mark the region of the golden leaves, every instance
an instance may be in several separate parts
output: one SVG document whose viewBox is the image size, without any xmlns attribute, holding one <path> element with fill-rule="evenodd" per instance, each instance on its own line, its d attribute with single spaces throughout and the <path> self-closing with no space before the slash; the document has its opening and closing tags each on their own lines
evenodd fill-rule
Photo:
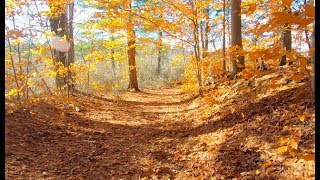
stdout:
<svg viewBox="0 0 320 180">
<path fill-rule="evenodd" d="M 278 153 L 282 153 L 287 152 L 288 149 L 287 146 L 281 146 L 283 147 L 279 147 L 277 150 Z"/>
<path fill-rule="evenodd" d="M 306 161 L 315 161 L 315 154 L 306 154 L 302 156 L 302 160 L 303 159 Z"/>
<path fill-rule="evenodd" d="M 254 13 L 255 13 L 255 12 L 257 8 L 257 3 L 251 3 L 247 4 L 243 3 L 242 7 L 242 11 L 241 14 L 247 14 L 245 15 L 249 16 Z"/>
<path fill-rule="evenodd" d="M 289 154 L 293 157 L 296 157 L 297 156 L 297 152 L 291 149 L 288 150 Z"/>
<path fill-rule="evenodd" d="M 311 4 L 306 4 L 305 6 L 304 4 L 305 11 L 305 15 L 308 17 L 314 18 L 315 16 L 315 7 Z"/>
<path fill-rule="evenodd" d="M 296 74 L 290 77 L 292 78 L 289 79 L 293 80 L 298 83 L 302 81 L 303 77 L 304 76 L 300 74 Z"/>
<path fill-rule="evenodd" d="M 266 168 L 270 166 L 271 165 L 273 164 L 269 161 L 266 162 L 261 165 L 263 168 Z"/>
<path fill-rule="evenodd" d="M 300 114 L 299 119 L 302 123 L 303 122 L 307 119 L 311 117 L 308 113 L 305 113 L 301 115 Z"/>
<path fill-rule="evenodd" d="M 298 149 L 298 144 L 293 138 L 290 142 L 290 147 L 292 147 L 294 149 Z"/>
<path fill-rule="evenodd" d="M 8 92 L 10 93 L 5 94 L 6 99 L 7 97 L 16 96 L 19 94 L 19 90 L 17 89 L 12 89 Z"/>
<path fill-rule="evenodd" d="M 282 0 L 282 4 L 287 7 L 290 7 L 293 1 L 294 0 Z"/>
<path fill-rule="evenodd" d="M 279 144 L 282 145 L 286 144 L 289 140 L 289 138 L 287 138 L 281 137 L 279 141 Z"/>
<path fill-rule="evenodd" d="M 298 148 L 298 144 L 299 140 L 298 136 L 301 136 L 300 131 L 294 132 L 295 131 L 290 131 L 291 135 L 291 138 L 283 137 L 280 138 L 279 143 L 281 147 L 280 146 L 277 150 L 278 153 L 283 153 L 288 152 L 292 157 L 296 157 L 297 156 L 297 152 L 296 151 Z"/>
</svg>

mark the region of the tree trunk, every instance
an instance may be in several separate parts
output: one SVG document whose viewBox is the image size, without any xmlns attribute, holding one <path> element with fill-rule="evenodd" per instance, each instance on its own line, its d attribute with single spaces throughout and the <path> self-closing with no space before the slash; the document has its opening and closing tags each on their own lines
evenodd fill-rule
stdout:
<svg viewBox="0 0 320 180">
<path fill-rule="evenodd" d="M 242 42 L 241 23 L 241 15 L 238 14 L 241 12 L 241 0 L 232 0 L 231 2 L 232 8 L 231 13 L 231 44 L 233 47 L 238 46 L 241 50 L 242 46 Z M 245 57 L 241 56 L 236 57 L 234 54 L 232 58 L 233 70 L 233 77 L 239 72 L 241 72 L 244 68 L 244 58 Z"/>
<path fill-rule="evenodd" d="M 199 88 L 199 93 L 201 96 L 202 92 L 202 69 L 201 65 L 202 57 L 200 45 L 199 34 L 199 27 L 197 18 L 198 18 L 197 8 L 194 5 L 194 19 L 193 17 L 194 30 L 193 35 L 194 33 L 194 42 L 195 40 L 194 49 L 195 57 L 197 64 L 197 76 Z"/>
<path fill-rule="evenodd" d="M 230 33 L 231 26 L 231 22 L 230 24 L 231 18 L 230 9 L 228 6 L 226 17 L 227 18 L 226 21 L 227 19 L 228 29 L 227 27 L 228 31 L 228 41 L 230 47 L 231 41 L 231 31 Z"/>
<path fill-rule="evenodd" d="M 69 28 L 69 32 L 68 34 L 70 45 L 68 57 L 68 60 L 69 64 L 72 63 L 74 63 L 75 59 L 74 58 L 74 46 L 73 29 L 74 31 L 73 27 L 74 9 L 74 1 L 72 1 L 70 5 L 69 3 L 69 24 L 68 22 Z M 69 68 L 68 69 L 69 83 L 69 87 L 71 91 L 73 91 L 75 87 L 73 79 L 73 75 L 69 70 Z M 69 67 L 69 65 L 67 66 Z"/>
<path fill-rule="evenodd" d="M 206 21 L 205 25 L 206 23 L 205 28 L 206 28 L 205 31 L 205 48 L 204 48 L 206 53 L 205 56 L 206 58 L 208 51 L 209 39 L 210 25 L 209 27 L 210 16 L 209 11 L 209 7 L 205 9 L 206 17 Z"/>
<path fill-rule="evenodd" d="M 311 82 L 312 92 L 313 100 L 315 100 L 315 51 L 314 51 L 311 59 L 312 71 L 312 77 Z M 312 39 L 311 38 L 312 43 L 312 48 L 315 48 L 315 32 L 313 28 Z"/>
<path fill-rule="evenodd" d="M 291 32 L 290 28 L 288 24 L 286 24 L 284 28 L 285 28 L 282 32 L 282 43 L 283 47 L 287 50 L 285 51 L 291 51 L 292 47 L 292 43 Z M 280 66 L 282 66 L 286 64 L 286 55 L 285 55 L 281 57 L 280 62 Z"/>
<path fill-rule="evenodd" d="M 204 32 L 203 22 L 201 21 L 199 22 L 200 26 L 199 28 L 200 30 L 200 35 L 201 45 L 201 49 L 204 51 L 205 47 L 204 36 L 205 33 Z M 202 54 L 204 57 L 204 53 Z"/>
<path fill-rule="evenodd" d="M 114 56 L 115 52 L 114 47 L 112 47 L 111 52 L 111 58 L 112 68 L 114 76 L 116 75 L 115 59 Z M 111 35 L 111 39 L 114 43 L 115 39 L 113 33 Z"/>
<path fill-rule="evenodd" d="M 307 27 L 304 32 L 305 32 L 306 41 L 308 45 L 309 51 L 312 47 L 312 45 L 310 41 L 307 29 Z M 305 0 L 304 3 L 305 6 L 307 4 L 307 0 Z M 311 1 L 311 3 L 312 3 L 312 2 Z"/>
<path fill-rule="evenodd" d="M 312 46 L 310 41 L 309 38 L 308 31 L 307 30 L 303 31 L 305 32 L 306 40 L 306 41 L 308 45 L 309 50 L 310 50 Z"/>
<path fill-rule="evenodd" d="M 209 25 L 209 7 L 207 8 L 205 8 L 205 25 L 204 36 L 203 34 L 204 38 L 202 38 L 203 44 L 203 52 L 202 56 L 203 58 L 207 57 L 208 53 L 209 36 L 209 34 L 210 29 Z"/>
<path fill-rule="evenodd" d="M 161 54 L 162 50 L 162 32 L 160 28 L 159 32 L 159 36 L 158 47 L 158 62 L 157 71 L 157 75 L 160 76 L 161 66 L 162 52 Z"/>
<path fill-rule="evenodd" d="M 226 16 L 225 7 L 226 9 L 225 5 L 226 7 L 225 3 L 226 5 L 226 0 L 223 0 L 223 48 L 222 46 L 223 50 L 223 55 L 222 53 L 223 57 L 223 69 L 225 73 L 226 71 L 226 63 L 225 52 L 226 52 L 225 45 L 226 47 L 225 37 L 226 33 L 225 35 L 225 28 L 226 30 L 225 26 Z"/>
<path fill-rule="evenodd" d="M 67 17 L 66 13 L 61 14 L 61 15 L 54 19 L 50 19 L 50 23 L 51 31 L 54 31 L 56 35 L 60 37 L 67 36 L 68 36 L 67 29 Z M 54 53 L 53 51 L 54 57 L 54 61 L 60 63 L 65 66 L 68 66 L 69 64 L 67 61 L 67 57 L 66 59 L 67 53 L 65 52 L 61 52 L 54 49 Z M 65 75 L 61 75 L 57 74 L 56 81 L 56 86 L 61 89 L 61 87 L 67 85 L 67 76 Z M 58 66 L 57 68 L 59 68 Z"/>
<path fill-rule="evenodd" d="M 136 41 L 135 39 L 136 37 L 134 29 L 134 25 L 132 24 L 132 20 L 129 14 L 129 16 L 127 24 L 127 37 L 129 38 L 128 41 L 127 45 L 128 47 L 128 54 L 129 72 L 129 89 L 134 89 L 135 91 L 139 91 L 138 84 L 136 67 L 135 54 L 135 45 Z M 130 0 L 125 4 L 127 5 L 129 10 L 131 11 L 131 0 Z"/>
</svg>

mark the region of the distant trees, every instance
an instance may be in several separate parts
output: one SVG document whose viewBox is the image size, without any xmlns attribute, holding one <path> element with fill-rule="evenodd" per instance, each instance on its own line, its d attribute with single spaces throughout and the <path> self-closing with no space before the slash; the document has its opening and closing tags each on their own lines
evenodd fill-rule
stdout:
<svg viewBox="0 0 320 180">
<path fill-rule="evenodd" d="M 107 91 L 113 86 L 115 90 L 128 88 L 136 91 L 148 81 L 155 84 L 154 79 L 171 81 L 167 71 L 174 72 L 180 79 L 183 74 L 185 88 L 195 91 L 204 89 L 203 82 L 209 77 L 215 75 L 225 81 L 225 75 L 232 78 L 237 74 L 243 77 L 252 77 L 259 73 L 258 65 L 264 63 L 271 68 L 286 64 L 288 60 L 298 62 L 288 69 L 288 72 L 297 66 L 301 66 L 299 73 L 304 73 L 310 69 L 304 67 L 309 65 L 304 52 L 295 51 L 296 43 L 292 38 L 303 33 L 311 55 L 312 45 L 310 35 L 311 25 L 314 21 L 314 6 L 306 0 L 297 1 L 285 0 L 259 1 L 222 0 L 218 1 L 202 0 L 194 0 L 180 1 L 174 0 L 152 1 L 139 0 L 107 1 L 79 1 L 83 4 L 81 12 L 91 8 L 90 12 L 91 16 L 76 24 L 76 28 L 80 29 L 77 42 L 91 43 L 94 45 L 87 48 L 87 52 L 81 53 L 83 61 L 70 66 L 74 61 L 74 46 L 73 33 L 74 4 L 72 0 L 59 4 L 57 0 L 50 0 L 46 3 L 50 10 L 36 10 L 37 3 L 30 6 L 22 2 L 19 7 L 28 6 L 28 18 L 35 22 L 41 20 L 29 35 L 28 26 L 20 25 L 15 27 L 15 21 L 14 16 L 19 16 L 19 13 L 10 13 L 11 9 L 15 9 L 14 4 L 6 3 L 7 19 L 13 18 L 11 31 L 9 23 L 6 32 L 7 47 L 6 62 L 8 66 L 13 67 L 12 77 L 17 78 L 11 80 L 18 95 L 24 95 L 23 88 L 28 86 L 40 87 L 51 86 L 51 78 L 55 80 L 55 86 L 61 89 L 66 86 L 72 89 L 74 83 L 69 80 L 73 76 L 78 88 L 85 79 L 89 89 L 103 89 Z M 69 52 L 63 52 L 52 48 L 50 40 L 53 34 L 58 37 L 66 40 L 69 44 Z M 149 78 L 143 77 L 139 83 L 138 75 L 147 74 L 136 68 L 148 58 L 153 59 L 148 67 L 153 77 Z M 170 54 L 169 49 L 175 49 L 178 43 L 182 42 L 181 54 L 174 52 Z M 21 49 L 27 38 L 18 38 L 26 36 L 33 41 L 28 42 L 27 54 Z M 171 67 L 183 68 L 180 63 L 184 63 L 185 71 L 171 71 Z M 149 49 L 153 49 L 148 56 L 139 52 L 145 52 Z M 28 76 L 24 77 L 24 69 L 25 65 Z M 49 77 L 48 82 L 37 82 Z M 49 19 L 50 25 L 46 27 L 47 21 L 43 16 Z M 226 71 L 233 66 L 232 74 Z M 153 47 L 145 47 L 146 44 L 151 43 Z M 86 71 L 89 78 L 83 78 Z M 242 24 L 250 25 L 242 29 Z M 177 53 L 176 58 L 170 55 Z M 78 71 L 71 76 L 70 71 L 74 72 Z M 39 71 L 33 68 L 39 66 Z M 10 75 L 11 71 L 5 71 Z M 37 42 L 40 38 L 42 42 Z M 94 81 L 89 81 L 90 77 Z M 38 88 L 40 92 L 43 88 Z M 47 31 L 49 27 L 51 31 Z"/>
</svg>

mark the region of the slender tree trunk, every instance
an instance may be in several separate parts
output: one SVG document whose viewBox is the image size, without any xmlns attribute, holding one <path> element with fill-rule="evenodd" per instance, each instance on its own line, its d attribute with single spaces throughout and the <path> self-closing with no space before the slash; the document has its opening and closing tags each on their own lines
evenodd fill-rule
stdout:
<svg viewBox="0 0 320 180">
<path fill-rule="evenodd" d="M 291 29 L 289 24 L 285 24 L 283 28 L 284 28 L 281 34 L 281 38 L 283 47 L 287 50 L 285 51 L 291 51 L 292 47 L 292 40 L 291 33 Z M 286 55 L 285 55 L 281 57 L 279 65 L 282 66 L 286 64 L 287 63 L 286 58 L 287 60 Z M 288 8 L 284 9 L 285 13 L 286 11 L 290 12 L 290 9 L 286 9 Z"/>
<path fill-rule="evenodd" d="M 182 40 L 182 51 L 184 63 L 184 72 L 185 74 L 186 64 L 186 59 L 185 54 L 184 43 Z"/>
<path fill-rule="evenodd" d="M 114 76 L 116 75 L 116 72 L 115 59 L 114 57 L 115 53 L 114 47 L 112 47 L 111 52 L 111 58 L 112 68 Z M 115 40 L 113 32 L 112 32 L 111 37 L 111 39 L 114 43 Z"/>
<path fill-rule="evenodd" d="M 127 24 L 127 37 L 129 38 L 128 41 L 128 52 L 129 70 L 129 89 L 134 89 L 135 91 L 139 91 L 138 85 L 137 74 L 136 66 L 135 53 L 135 45 L 136 41 L 135 39 L 136 37 L 134 29 L 134 25 L 132 24 L 132 20 L 129 15 L 128 21 Z M 131 11 L 131 0 L 130 0 L 125 4 L 127 5 L 129 10 Z"/>
<path fill-rule="evenodd" d="M 225 29 L 226 14 L 225 10 L 226 6 L 225 8 L 226 4 L 226 0 L 223 0 L 223 42 L 222 47 L 223 45 L 222 49 L 223 47 L 223 69 L 225 73 L 226 71 L 226 59 L 225 57 L 226 49 L 225 45 L 226 47 L 225 37 L 226 33 L 225 32 L 226 27 Z"/>
<path fill-rule="evenodd" d="M 204 34 L 205 34 L 204 31 L 203 23 L 201 20 L 199 23 L 200 25 L 199 30 L 200 28 L 200 33 L 201 47 L 202 50 L 205 51 L 205 47 Z M 205 53 L 201 54 L 204 56 L 205 56 Z"/>
<path fill-rule="evenodd" d="M 292 47 L 292 43 L 291 32 L 290 28 L 288 24 L 286 24 L 284 28 L 285 28 L 282 32 L 282 43 L 283 47 L 287 50 L 285 51 L 291 51 Z M 282 66 L 286 64 L 286 55 L 285 55 L 281 57 L 280 62 L 280 66 Z"/>
<path fill-rule="evenodd" d="M 309 50 L 310 50 L 312 46 L 309 38 L 308 31 L 307 30 L 303 31 L 305 32 L 306 41 L 308 45 Z"/>
<path fill-rule="evenodd" d="M 68 84 L 71 91 L 73 91 L 75 87 L 74 81 L 72 77 L 73 77 L 73 74 L 70 72 L 69 67 L 72 62 L 73 64 L 75 60 L 74 53 L 74 41 L 73 32 L 74 28 L 73 27 L 74 9 L 74 1 L 72 1 L 71 4 L 67 5 L 69 6 L 69 19 L 68 23 L 69 29 L 68 37 L 69 37 L 70 46 L 68 54 L 68 80 L 69 80 Z"/>
<path fill-rule="evenodd" d="M 19 91 L 20 87 L 18 82 L 16 70 L 13 58 L 13 55 L 10 55 L 10 58 L 13 71 L 14 75 L 14 76 L 16 87 L 18 91 L 17 93 L 18 99 L 20 99 L 20 95 Z M 7 42 L 8 40 L 9 51 L 11 54 L 12 50 L 10 41 L 8 38 Z"/>
<path fill-rule="evenodd" d="M 208 51 L 209 39 L 210 25 L 209 27 L 210 20 L 209 7 L 205 9 L 206 18 L 205 29 L 205 49 L 204 47 L 206 54 L 205 52 L 205 56 L 206 58 Z"/>
<path fill-rule="evenodd" d="M 195 24 L 196 24 L 195 28 L 194 37 L 195 41 L 194 50 L 195 56 L 197 63 L 197 72 L 198 84 L 200 89 L 199 91 L 201 95 L 202 84 L 201 69 L 202 69 L 201 64 L 201 55 L 202 57 L 200 50 L 199 34 L 197 25 L 197 21 Z"/>
<path fill-rule="evenodd" d="M 193 10 L 193 16 L 192 20 L 193 26 L 193 33 L 194 43 L 193 47 L 194 49 L 194 53 L 197 65 L 197 76 L 199 88 L 199 94 L 202 95 L 202 69 L 201 65 L 202 57 L 202 48 L 200 48 L 200 39 L 199 34 L 201 36 L 201 23 L 200 26 L 199 28 L 198 16 L 198 9 L 194 1 L 189 0 L 189 4 L 190 4 Z M 200 27 L 200 33 L 199 33 L 199 29 Z"/>
<path fill-rule="evenodd" d="M 160 28 L 159 33 L 158 48 L 158 64 L 157 71 L 157 75 L 160 76 L 161 67 L 162 53 L 161 54 L 162 50 L 162 31 Z"/>
<path fill-rule="evenodd" d="M 311 81 L 312 93 L 313 98 L 315 101 L 315 52 L 314 50 L 313 55 L 311 59 L 312 71 L 312 77 Z M 315 48 L 315 30 L 314 28 L 316 27 L 313 27 L 312 40 L 312 48 Z"/>
<path fill-rule="evenodd" d="M 200 45 L 199 38 L 199 30 L 197 18 L 197 9 L 195 10 L 194 21 L 194 41 L 195 39 L 194 51 L 197 64 L 197 76 L 199 88 L 199 93 L 202 94 L 202 76 L 201 58 L 202 57 Z"/>
<path fill-rule="evenodd" d="M 231 9 L 229 6 L 227 9 L 226 16 L 226 20 L 227 24 L 228 28 L 227 26 L 228 40 L 228 47 L 230 47 L 231 43 L 231 15 L 230 11 Z M 232 60 L 231 56 L 227 56 L 229 57 L 225 59 L 228 59 L 229 62 L 233 61 Z M 228 69 L 227 70 L 227 71 L 231 71 L 231 68 L 230 68 Z M 226 2 L 228 2 L 227 0 Z"/>
<path fill-rule="evenodd" d="M 309 51 L 312 47 L 312 45 L 310 41 L 309 36 L 307 29 L 307 27 L 304 32 L 305 34 L 306 41 L 308 45 Z M 308 3 L 307 0 L 304 0 L 304 5 L 306 5 Z M 312 1 L 309 3 L 314 3 Z"/>
<path fill-rule="evenodd" d="M 242 46 L 242 42 L 241 23 L 241 15 L 239 15 L 241 11 L 241 0 L 232 0 L 232 8 L 231 13 L 232 11 L 231 20 L 231 44 L 233 47 L 238 46 L 241 50 Z M 239 72 L 241 72 L 244 68 L 244 58 L 245 57 L 241 56 L 236 57 L 235 54 L 232 58 L 234 59 L 232 60 L 233 66 L 233 77 Z"/>
<path fill-rule="evenodd" d="M 18 63 L 21 64 L 21 56 L 20 47 L 20 43 L 21 42 L 17 43 L 17 51 L 18 59 Z M 23 86 L 23 79 L 21 78 L 23 74 L 22 66 L 21 65 L 17 66 L 19 67 L 19 72 L 21 87 Z M 12 16 L 12 20 L 14 32 L 16 30 L 15 17 L 13 13 Z M 18 79 L 19 81 L 19 78 Z"/>
<path fill-rule="evenodd" d="M 230 22 L 231 18 L 230 15 L 231 17 L 229 6 L 227 10 L 227 16 L 226 14 L 227 19 L 228 29 L 228 42 L 230 47 L 231 41 L 231 31 L 230 33 L 231 27 L 231 23 Z"/>
</svg>

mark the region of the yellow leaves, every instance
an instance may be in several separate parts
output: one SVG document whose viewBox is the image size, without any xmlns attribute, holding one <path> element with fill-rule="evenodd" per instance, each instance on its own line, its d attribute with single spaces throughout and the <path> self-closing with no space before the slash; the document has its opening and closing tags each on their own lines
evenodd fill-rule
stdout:
<svg viewBox="0 0 320 180">
<path fill-rule="evenodd" d="M 95 51 L 89 54 L 84 57 L 85 60 L 88 61 L 100 62 L 106 59 L 105 55 L 106 56 L 104 52 L 100 51 Z"/>
<path fill-rule="evenodd" d="M 57 76 L 57 72 L 53 71 L 51 71 L 45 75 L 49 76 L 47 77 L 56 77 Z"/>
<path fill-rule="evenodd" d="M 277 149 L 278 154 L 279 153 L 283 153 L 288 152 L 292 157 L 296 157 L 297 156 L 297 152 L 296 151 L 298 148 L 299 143 L 299 139 L 301 135 L 301 130 L 293 131 L 295 130 L 289 130 L 291 137 L 289 138 L 285 137 L 281 137 L 279 141 L 280 146 L 282 146 Z"/>
<path fill-rule="evenodd" d="M 306 118 L 306 116 L 304 114 L 300 116 L 299 119 L 301 122 L 304 122 Z"/>
<path fill-rule="evenodd" d="M 303 122 L 307 119 L 311 117 L 308 113 L 305 113 L 301 115 L 300 114 L 299 119 L 302 123 Z"/>
<path fill-rule="evenodd" d="M 289 138 L 287 138 L 281 137 L 279 141 L 279 143 L 282 147 L 285 143 L 286 145 L 289 141 Z"/>
<path fill-rule="evenodd" d="M 277 150 L 278 153 L 282 153 L 287 152 L 288 149 L 287 146 L 281 146 L 283 147 L 279 147 Z"/>
<path fill-rule="evenodd" d="M 289 144 L 291 148 L 296 149 L 298 149 L 298 144 L 293 138 L 290 142 L 290 144 Z"/>
<path fill-rule="evenodd" d="M 19 93 L 18 89 L 12 89 L 8 92 L 10 93 L 5 94 L 5 97 L 17 96 Z"/>
</svg>

